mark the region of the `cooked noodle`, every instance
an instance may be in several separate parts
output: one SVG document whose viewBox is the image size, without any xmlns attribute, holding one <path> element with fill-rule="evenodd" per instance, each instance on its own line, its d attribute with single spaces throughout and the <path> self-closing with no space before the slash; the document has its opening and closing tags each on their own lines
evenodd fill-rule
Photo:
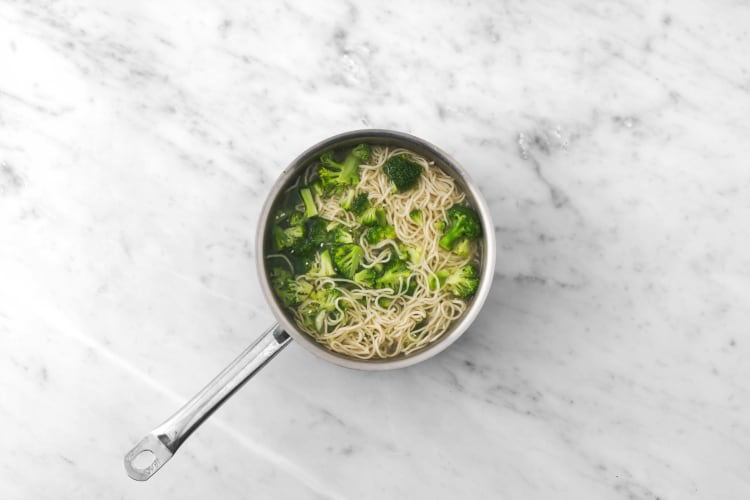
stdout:
<svg viewBox="0 0 750 500">
<path fill-rule="evenodd" d="M 438 224 L 446 219 L 446 209 L 465 200 L 465 196 L 452 178 L 426 159 L 405 149 L 373 146 L 370 164 L 360 166 L 360 183 L 357 191 L 367 193 L 373 206 L 382 207 L 400 242 L 409 246 L 423 249 L 422 258 L 418 264 L 409 263 L 410 279 L 416 281 L 416 288 L 412 296 L 389 289 L 369 289 L 338 286 L 352 281 L 339 278 L 305 276 L 317 288 L 336 287 L 343 293 L 336 303 L 337 313 L 325 316 L 321 332 L 305 325 L 300 311 L 304 310 L 305 301 L 295 308 L 290 308 L 298 327 L 319 342 L 336 352 L 359 359 L 386 358 L 412 353 L 440 339 L 467 308 L 466 302 L 441 289 L 431 290 L 428 284 L 432 274 L 441 269 L 458 267 L 477 260 L 479 251 L 478 242 L 472 242 L 469 257 L 461 257 L 439 247 L 438 242 L 442 234 Z M 389 157 L 406 153 L 410 159 L 423 167 L 421 178 L 415 188 L 403 193 L 394 193 L 390 182 L 383 171 L 383 165 Z M 340 207 L 340 196 L 315 197 L 320 216 L 350 227 L 357 226 L 356 216 Z M 371 246 L 362 235 L 358 243 L 364 250 L 363 267 L 370 267 L 388 260 L 392 254 L 398 252 L 398 241 L 385 240 Z M 416 209 L 422 210 L 423 225 L 419 226 L 410 219 L 409 213 Z M 304 175 L 308 181 L 314 171 L 312 166 Z M 401 288 L 405 290 L 409 283 L 403 283 Z"/>
</svg>

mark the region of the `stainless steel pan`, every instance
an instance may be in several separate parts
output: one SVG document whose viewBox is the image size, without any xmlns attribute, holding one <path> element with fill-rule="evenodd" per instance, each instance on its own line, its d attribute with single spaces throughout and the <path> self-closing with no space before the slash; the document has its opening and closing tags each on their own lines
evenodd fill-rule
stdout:
<svg viewBox="0 0 750 500">
<path fill-rule="evenodd" d="M 256 238 L 256 260 L 261 286 L 267 302 L 278 323 L 271 326 L 212 381 L 173 415 L 153 430 L 125 455 L 124 461 L 127 474 L 135 480 L 147 480 L 169 460 L 190 434 L 224 402 L 293 339 L 316 356 L 344 367 L 365 370 L 388 370 L 412 365 L 434 356 L 452 344 L 464 333 L 476 317 L 488 294 L 493 278 L 496 251 L 493 225 L 489 210 L 479 190 L 458 163 L 437 147 L 421 139 L 404 133 L 387 130 L 372 129 L 347 132 L 325 139 L 299 155 L 282 173 L 274 185 L 261 211 Z M 330 351 L 299 330 L 273 294 L 267 274 L 264 243 L 270 230 L 271 213 L 280 194 L 325 150 L 349 147 L 362 142 L 407 148 L 429 159 L 454 178 L 467 195 L 468 201 L 478 212 L 483 226 L 481 266 L 479 287 L 464 315 L 452 324 L 449 331 L 438 341 L 413 354 L 388 359 L 366 360 L 355 359 Z"/>
</svg>

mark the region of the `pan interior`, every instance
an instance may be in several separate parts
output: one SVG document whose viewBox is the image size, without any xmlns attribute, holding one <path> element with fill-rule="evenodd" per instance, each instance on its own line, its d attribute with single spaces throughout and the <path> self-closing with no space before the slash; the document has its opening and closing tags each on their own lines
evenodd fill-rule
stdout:
<svg viewBox="0 0 750 500">
<path fill-rule="evenodd" d="M 301 154 L 284 171 L 274 186 L 262 210 L 257 241 L 259 274 L 263 290 L 274 314 L 286 331 L 306 348 L 320 357 L 346 367 L 369 370 L 385 370 L 410 365 L 437 354 L 457 339 L 466 329 L 473 320 L 487 295 L 494 271 L 494 231 L 486 205 L 479 192 L 459 165 L 445 153 L 423 140 L 403 133 L 383 130 L 364 130 L 341 134 L 322 141 Z M 452 177 L 465 194 L 468 202 L 479 214 L 484 229 L 480 249 L 480 283 L 477 292 L 468 302 L 468 306 L 461 317 L 455 320 L 439 340 L 419 350 L 406 355 L 402 354 L 389 358 L 363 360 L 332 351 L 298 329 L 292 316 L 278 301 L 271 288 L 266 261 L 267 247 L 266 243 L 271 237 L 272 220 L 270 220 L 285 192 L 310 165 L 316 162 L 321 153 L 330 149 L 345 149 L 364 142 L 373 145 L 406 148 L 426 158 Z"/>
</svg>

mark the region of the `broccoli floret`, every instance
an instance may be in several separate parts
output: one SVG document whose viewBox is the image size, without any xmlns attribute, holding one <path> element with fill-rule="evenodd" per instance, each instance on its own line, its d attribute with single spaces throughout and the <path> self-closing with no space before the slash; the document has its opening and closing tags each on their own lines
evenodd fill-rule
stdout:
<svg viewBox="0 0 750 500">
<path fill-rule="evenodd" d="M 378 297 L 377 301 L 377 305 L 383 308 L 388 308 L 391 304 L 393 301 L 393 299 L 388 297 Z"/>
<path fill-rule="evenodd" d="M 475 267 L 470 264 L 466 264 L 447 273 L 444 279 L 444 285 L 447 290 L 455 296 L 459 298 L 467 298 L 473 295 L 477 290 L 479 282 L 479 276 Z M 440 272 L 438 272 L 438 278 L 440 278 Z"/>
<path fill-rule="evenodd" d="M 301 197 L 305 207 L 304 214 L 306 218 L 309 218 L 317 215 L 318 211 L 311 191 L 309 188 L 301 188 L 300 191 L 300 197 Z"/>
<path fill-rule="evenodd" d="M 452 252 L 459 256 L 464 257 L 468 257 L 470 253 L 470 242 L 467 238 L 463 238 L 457 243 L 453 246 Z"/>
<path fill-rule="evenodd" d="M 362 163 L 369 161 L 371 157 L 371 147 L 367 144 L 359 144 L 352 149 L 351 155 L 355 156 Z"/>
<path fill-rule="evenodd" d="M 387 224 L 387 220 L 385 212 L 381 207 L 369 207 L 362 212 L 357 221 L 362 225 L 367 226 L 373 226 L 378 225 L 382 226 Z"/>
<path fill-rule="evenodd" d="M 342 244 L 353 243 L 354 241 L 352 234 L 348 228 L 344 226 L 339 226 L 341 227 L 337 227 L 333 234 L 333 242 L 338 244 Z"/>
<path fill-rule="evenodd" d="M 306 222 L 307 232 L 307 239 L 312 242 L 314 246 L 320 247 L 324 243 L 330 241 L 331 235 L 328 230 L 329 221 L 320 217 L 313 217 Z"/>
<path fill-rule="evenodd" d="M 376 218 L 378 225 L 383 226 L 387 224 L 388 222 L 385 211 L 381 208 L 377 208 L 379 209 L 376 209 Z"/>
<path fill-rule="evenodd" d="M 292 226 L 284 230 L 285 234 L 290 237 L 295 239 L 302 238 L 304 235 L 304 228 L 301 226 Z"/>
<path fill-rule="evenodd" d="M 439 241 L 439 246 L 447 250 L 451 250 L 456 242 L 461 238 L 465 238 L 471 240 L 477 238 L 481 235 L 481 226 L 477 213 L 469 207 L 461 205 L 454 205 L 447 210 L 447 226 L 443 236 Z"/>
<path fill-rule="evenodd" d="M 336 274 L 330 254 L 328 250 L 324 249 L 319 252 L 317 256 L 315 264 L 311 270 L 310 274 L 317 276 L 324 276 L 328 277 L 333 276 Z"/>
<path fill-rule="evenodd" d="M 394 186 L 394 192 L 403 192 L 415 187 L 420 177 L 423 168 L 418 164 L 409 160 L 406 154 L 401 154 L 390 158 L 385 162 L 384 169 L 385 173 Z"/>
<path fill-rule="evenodd" d="M 341 292 L 335 288 L 325 288 L 323 289 L 315 290 L 310 293 L 308 299 L 302 303 L 299 312 L 302 317 L 302 323 L 306 326 L 311 327 L 317 332 L 323 332 L 326 318 L 333 316 L 334 320 L 337 314 L 336 308 Z"/>
<path fill-rule="evenodd" d="M 308 187 L 311 189 L 314 194 L 318 196 L 322 196 L 324 193 L 324 189 L 322 183 L 318 178 L 317 180 L 313 181 Z"/>
<path fill-rule="evenodd" d="M 323 250 L 320 254 L 319 267 L 319 271 L 321 275 L 326 276 L 331 276 L 335 275 L 335 268 L 334 268 L 330 253 L 328 250 Z"/>
<path fill-rule="evenodd" d="M 339 203 L 342 208 L 346 210 L 350 210 L 356 195 L 356 189 L 348 189 L 342 196 Z"/>
<path fill-rule="evenodd" d="M 355 244 L 344 244 L 333 247 L 332 254 L 333 261 L 340 274 L 347 278 L 352 279 L 358 268 L 364 256 L 364 252 L 361 247 Z"/>
<path fill-rule="evenodd" d="M 404 244 L 399 244 L 398 246 L 400 259 L 406 259 L 410 262 L 415 265 L 420 263 L 422 259 L 422 249 L 417 247 L 408 246 Z"/>
<path fill-rule="evenodd" d="M 290 248 L 294 246 L 296 241 L 304 237 L 304 228 L 301 226 L 294 226 L 284 229 L 277 225 L 274 225 L 272 231 L 277 250 L 283 250 L 286 248 Z"/>
<path fill-rule="evenodd" d="M 406 288 L 406 284 L 411 274 L 405 262 L 399 259 L 394 259 L 381 276 L 376 279 L 376 285 L 380 288 L 390 288 L 397 292 Z"/>
<path fill-rule="evenodd" d="M 335 162 L 333 158 L 333 151 L 327 151 L 320 156 L 321 167 L 318 172 L 321 181 L 324 188 L 332 188 L 339 189 L 349 186 L 356 186 L 360 181 L 358 173 L 358 169 L 360 164 L 369 160 L 370 156 L 370 147 L 366 144 L 361 144 L 357 146 L 347 155 L 342 163 Z"/>
<path fill-rule="evenodd" d="M 316 332 L 320 333 L 324 330 L 325 320 L 328 315 L 328 311 L 321 309 L 319 304 L 316 302 L 309 302 L 309 301 L 300 306 L 299 313 L 302 318 L 302 324 L 309 328 L 313 328 Z"/>
<path fill-rule="evenodd" d="M 302 224 L 306 218 L 305 213 L 300 211 L 295 211 L 293 212 L 292 212 L 289 218 L 289 225 L 294 226 Z"/>
<path fill-rule="evenodd" d="M 309 295 L 310 300 L 315 302 L 320 309 L 330 312 L 335 310 L 338 298 L 342 296 L 341 292 L 337 289 L 332 287 L 312 291 Z"/>
<path fill-rule="evenodd" d="M 374 286 L 377 275 L 376 271 L 371 268 L 367 269 L 363 269 L 354 274 L 353 281 L 362 287 L 367 288 L 371 288 Z"/>
<path fill-rule="evenodd" d="M 413 209 L 409 214 L 409 216 L 414 223 L 418 226 L 421 227 L 423 224 L 423 214 L 421 209 Z"/>
<path fill-rule="evenodd" d="M 293 256 L 304 257 L 309 257 L 313 255 L 316 249 L 316 245 L 308 238 L 298 238 L 289 250 L 289 255 Z"/>
<path fill-rule="evenodd" d="M 450 272 L 446 270 L 439 270 L 433 275 L 429 275 L 428 283 L 430 290 L 435 290 L 443 286 L 447 277 L 450 275 Z"/>
<path fill-rule="evenodd" d="M 353 200 L 351 206 L 351 210 L 354 214 L 359 215 L 363 213 L 370 205 L 369 200 L 367 193 L 359 193 Z"/>
<path fill-rule="evenodd" d="M 378 226 L 369 228 L 365 234 L 366 241 L 372 245 L 374 245 L 386 239 L 396 239 L 396 234 L 393 226 L 387 225 L 385 226 Z"/>
<path fill-rule="evenodd" d="M 367 193 L 357 193 L 355 189 L 349 189 L 342 197 L 340 201 L 340 206 L 346 210 L 352 212 L 356 215 L 361 215 L 369 206 L 369 197 Z"/>
<path fill-rule="evenodd" d="M 308 281 L 298 278 L 291 283 L 290 286 L 293 290 L 296 295 L 296 302 L 299 303 L 305 300 L 309 296 L 313 289 L 313 285 Z"/>
<path fill-rule="evenodd" d="M 293 278 L 289 270 L 281 267 L 276 267 L 272 269 L 270 274 L 272 287 L 276 295 L 282 302 L 286 306 L 295 304 L 296 295 L 290 290 L 289 285 Z"/>
<path fill-rule="evenodd" d="M 305 280 L 300 279 L 295 280 L 290 272 L 286 268 L 276 267 L 271 270 L 271 279 L 272 287 L 276 295 L 282 302 L 285 307 L 292 306 L 298 304 L 307 298 L 310 294 L 312 290 L 312 284 Z"/>
<path fill-rule="evenodd" d="M 322 333 L 324 328 L 325 320 L 328 313 L 317 308 L 316 308 L 314 304 L 305 307 L 300 311 L 303 326 L 311 327 L 318 333 Z"/>
</svg>

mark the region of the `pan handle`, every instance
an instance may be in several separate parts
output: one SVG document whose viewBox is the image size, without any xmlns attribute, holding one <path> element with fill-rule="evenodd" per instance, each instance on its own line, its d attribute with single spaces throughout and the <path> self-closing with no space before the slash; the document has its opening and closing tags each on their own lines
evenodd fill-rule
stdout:
<svg viewBox="0 0 750 500">
<path fill-rule="evenodd" d="M 135 480 L 146 481 L 170 459 L 180 446 L 205 420 L 284 347 L 291 341 L 290 337 L 278 324 L 274 324 L 205 387 L 172 416 L 153 430 L 125 455 L 124 464 L 128 476 Z"/>
</svg>

